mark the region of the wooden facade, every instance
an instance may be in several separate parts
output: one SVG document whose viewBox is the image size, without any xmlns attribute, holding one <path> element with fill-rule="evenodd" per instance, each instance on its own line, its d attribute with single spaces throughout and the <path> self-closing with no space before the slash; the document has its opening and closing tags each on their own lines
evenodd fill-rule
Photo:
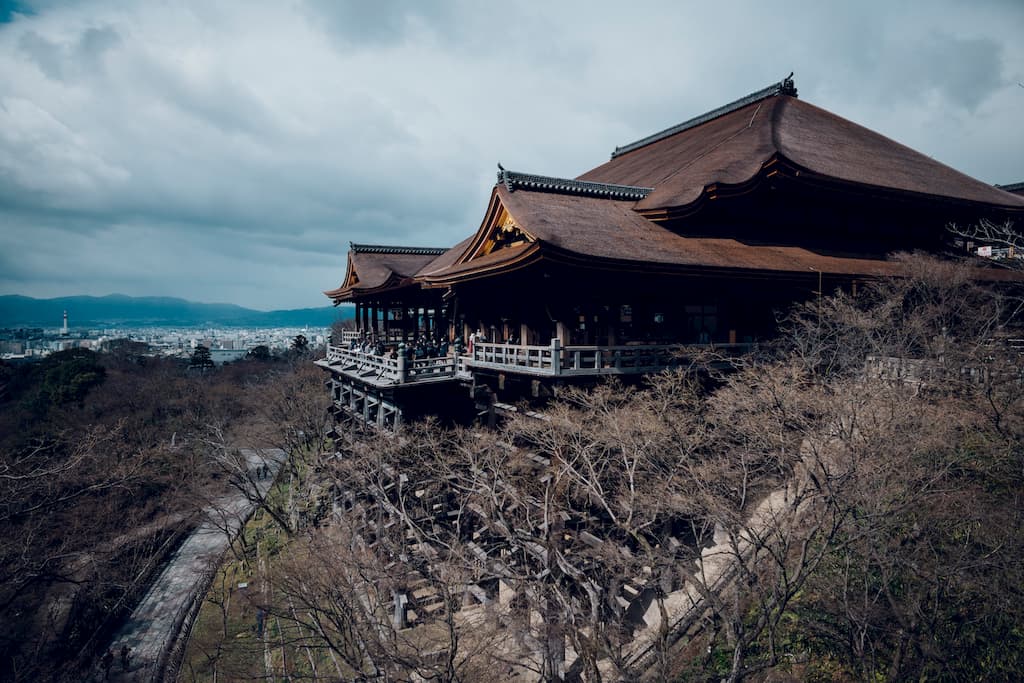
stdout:
<svg viewBox="0 0 1024 683">
<path fill-rule="evenodd" d="M 940 254 L 947 250 L 947 223 L 970 225 L 981 219 L 1001 221 L 1024 216 L 1024 197 L 975 180 L 880 135 L 798 99 L 793 81 L 787 79 L 735 102 L 615 150 L 608 162 L 573 179 L 518 173 L 501 168 L 478 231 L 451 249 L 351 245 L 344 283 L 326 294 L 336 303 L 355 303 L 359 339 L 333 346 L 324 365 L 337 381 L 364 392 L 389 391 L 398 404 L 403 386 L 460 382 L 501 392 L 511 377 L 538 396 L 540 380 L 574 381 L 611 374 L 644 374 L 678 362 L 684 346 L 710 346 L 736 353 L 774 334 L 777 314 L 793 303 L 844 288 L 854 292 L 859 281 L 900 275 L 899 263 L 888 258 L 895 252 L 917 250 Z M 985 277 L 1005 277 L 994 270 Z"/>
</svg>

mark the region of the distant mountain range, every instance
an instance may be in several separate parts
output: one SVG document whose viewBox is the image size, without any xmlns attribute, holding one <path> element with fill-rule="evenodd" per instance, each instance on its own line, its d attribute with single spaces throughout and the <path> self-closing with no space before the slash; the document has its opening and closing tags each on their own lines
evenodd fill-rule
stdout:
<svg viewBox="0 0 1024 683">
<path fill-rule="evenodd" d="M 230 304 L 207 304 L 167 297 L 136 297 L 115 294 L 101 297 L 81 296 L 40 299 L 17 295 L 0 295 L 0 328 L 23 327 L 60 328 L 64 311 L 68 311 L 69 327 L 121 326 L 126 327 L 166 326 L 189 327 L 328 327 L 336 320 L 352 318 L 354 314 L 351 306 L 312 308 L 263 312 Z"/>
</svg>

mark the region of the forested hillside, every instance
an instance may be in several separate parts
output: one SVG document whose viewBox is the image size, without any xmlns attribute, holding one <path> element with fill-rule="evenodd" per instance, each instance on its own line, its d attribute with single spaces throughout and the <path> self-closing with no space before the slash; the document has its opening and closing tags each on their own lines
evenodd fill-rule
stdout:
<svg viewBox="0 0 1024 683">
<path fill-rule="evenodd" d="M 157 568 L 197 521 L 199 511 L 231 484 L 212 454 L 221 451 L 227 438 L 240 445 L 278 445 L 281 434 L 288 429 L 289 409 L 281 389 L 311 383 L 319 396 L 320 378 L 305 357 L 244 361 L 210 370 L 189 369 L 186 364 L 132 354 L 132 344 L 115 345 L 112 353 L 72 350 L 56 353 L 35 364 L 0 367 L 0 518 L 0 681 L 83 680 L 83 672 L 148 584 Z"/>
<path fill-rule="evenodd" d="M 905 262 L 910 276 L 816 299 L 788 313 L 779 338 L 727 370 L 713 354 L 694 358 L 693 366 L 634 385 L 613 382 L 560 392 L 539 418 L 522 413 L 493 429 L 411 424 L 392 437 L 342 424 L 328 441 L 323 376 L 307 359 L 251 360 L 206 372 L 129 353 L 63 352 L 33 366 L 3 369 L 0 579 L 0 680 L 74 680 L 202 508 L 231 484 L 230 453 L 239 446 L 281 446 L 293 455 L 275 496 L 262 501 L 257 518 L 235 546 L 206 602 L 179 681 L 334 680 L 384 674 L 395 680 L 642 680 L 1013 680 L 1024 665 L 1024 411 L 1019 288 L 978 284 L 962 266 L 914 257 Z M 393 621 L 396 592 L 413 601 L 412 622 Z M 226 600 L 235 581 L 250 585 L 245 600 Z"/>
</svg>

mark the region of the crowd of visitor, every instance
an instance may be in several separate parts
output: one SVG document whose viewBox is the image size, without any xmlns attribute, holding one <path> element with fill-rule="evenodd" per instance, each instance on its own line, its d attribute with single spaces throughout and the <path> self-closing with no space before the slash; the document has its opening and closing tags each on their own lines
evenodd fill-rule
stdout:
<svg viewBox="0 0 1024 683">
<path fill-rule="evenodd" d="M 412 343 L 385 344 L 384 340 L 373 334 L 365 334 L 351 340 L 348 346 L 349 350 L 366 354 L 397 359 L 400 352 L 404 353 L 407 360 L 417 360 L 447 357 L 453 346 L 445 339 L 436 338 L 421 333 Z M 461 339 L 457 339 L 454 345 L 456 351 L 461 352 L 462 348 Z"/>
</svg>

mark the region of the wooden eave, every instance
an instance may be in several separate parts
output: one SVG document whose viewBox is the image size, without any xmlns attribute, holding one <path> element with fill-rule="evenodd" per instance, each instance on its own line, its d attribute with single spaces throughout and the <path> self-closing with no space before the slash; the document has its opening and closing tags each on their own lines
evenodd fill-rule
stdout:
<svg viewBox="0 0 1024 683">
<path fill-rule="evenodd" d="M 511 247 L 484 257 L 466 263 L 480 262 L 477 267 L 447 269 L 439 274 L 421 276 L 417 278 L 424 288 L 445 288 L 460 283 L 492 276 L 505 272 L 511 272 L 519 270 L 540 261 L 544 256 L 541 242 L 536 241 L 528 244 L 516 247 Z M 500 256 L 500 258 L 489 258 L 489 256 Z"/>
<path fill-rule="evenodd" d="M 335 305 L 349 301 L 355 301 L 373 298 L 378 298 L 381 294 L 399 291 L 418 286 L 418 283 L 411 278 L 404 278 L 392 275 L 384 284 L 376 287 L 363 289 L 359 288 L 353 288 L 342 290 L 337 290 L 339 294 L 324 292 L 335 301 Z"/>
<path fill-rule="evenodd" d="M 932 206 L 939 205 L 959 208 L 985 214 L 995 214 L 1018 215 L 1024 214 L 1024 206 L 1000 205 L 969 199 L 941 195 L 929 194 L 902 189 L 856 182 L 818 173 L 786 158 L 778 154 L 777 170 L 784 177 L 809 187 L 832 189 L 849 193 L 906 203 L 920 203 Z"/>
<path fill-rule="evenodd" d="M 752 193 L 765 181 L 774 177 L 782 172 L 778 167 L 781 157 L 777 154 L 771 157 L 762 164 L 760 170 L 744 181 L 737 183 L 712 182 L 704 186 L 695 200 L 687 204 L 673 207 L 661 207 L 653 209 L 635 209 L 638 214 L 654 222 L 661 222 L 683 218 L 699 213 L 708 202 L 736 197 Z"/>
<path fill-rule="evenodd" d="M 863 280 L 881 277 L 900 277 L 905 273 L 899 260 L 824 256 L 816 255 L 819 260 L 814 266 L 790 268 L 741 267 L 697 264 L 680 264 L 593 257 L 547 245 L 544 251 L 538 255 L 537 260 L 582 269 L 619 273 L 655 274 L 700 277 L 715 276 L 730 279 L 748 279 L 796 282 L 818 277 L 819 273 L 830 278 Z M 1024 273 L 998 268 L 977 268 L 974 273 L 977 280 L 1008 282 L 1024 282 Z M 837 261 L 852 268 L 836 269 L 829 261 Z"/>
<path fill-rule="evenodd" d="M 652 221 L 663 222 L 692 216 L 700 212 L 708 202 L 745 195 L 755 190 L 765 182 L 777 178 L 792 181 L 809 188 L 823 188 L 858 195 L 904 203 L 949 206 L 983 215 L 1016 216 L 1024 215 L 1024 207 L 998 205 L 961 198 L 921 193 L 913 191 L 855 182 L 818 173 L 788 159 L 780 153 L 776 153 L 763 163 L 759 171 L 743 182 L 730 184 L 717 182 L 705 185 L 699 195 L 693 202 L 675 207 L 660 207 L 656 209 L 637 209 L 637 213 Z"/>
<path fill-rule="evenodd" d="M 552 247 L 544 255 L 545 259 L 553 263 L 588 269 L 630 273 L 703 276 L 716 275 L 732 278 L 765 279 L 805 279 L 810 274 L 816 277 L 819 270 L 809 270 L 805 268 L 774 268 L 730 266 L 643 261 L 606 258 L 598 258 Z M 895 274 L 896 262 L 876 259 L 858 259 L 847 257 L 840 259 L 844 262 L 859 262 L 864 267 L 851 270 L 838 270 L 821 267 L 820 272 L 831 277 L 845 277 L 860 278 Z"/>
</svg>

